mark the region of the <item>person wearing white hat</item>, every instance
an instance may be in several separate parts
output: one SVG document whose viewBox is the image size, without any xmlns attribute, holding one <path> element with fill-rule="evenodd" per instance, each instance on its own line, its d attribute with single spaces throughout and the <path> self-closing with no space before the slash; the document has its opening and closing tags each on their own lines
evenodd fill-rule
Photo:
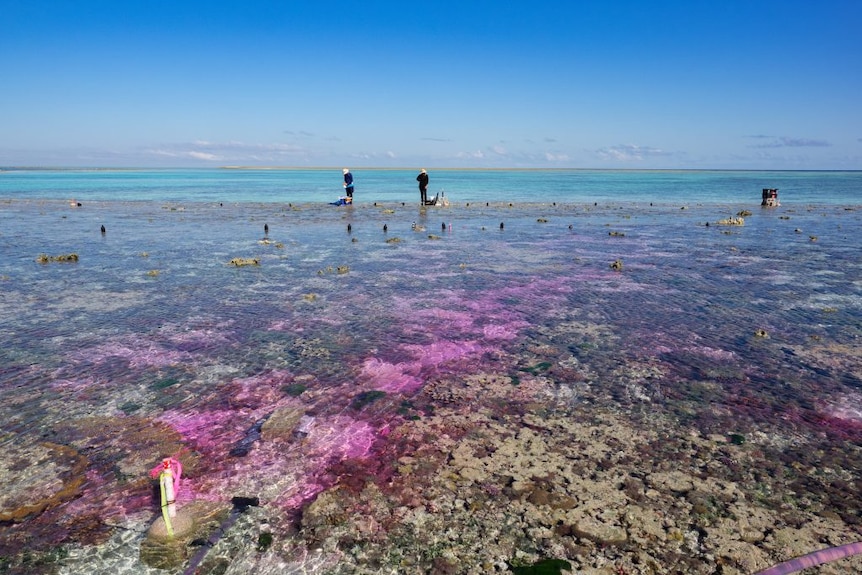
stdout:
<svg viewBox="0 0 862 575">
<path fill-rule="evenodd" d="M 416 179 L 419 183 L 419 187 L 421 200 L 421 205 L 428 205 L 427 194 L 427 188 L 429 181 L 429 177 L 425 169 L 422 169 Z"/>
<path fill-rule="evenodd" d="M 347 197 L 352 199 L 354 190 L 353 176 L 348 168 L 343 168 L 344 182 L 344 186 Z"/>
</svg>

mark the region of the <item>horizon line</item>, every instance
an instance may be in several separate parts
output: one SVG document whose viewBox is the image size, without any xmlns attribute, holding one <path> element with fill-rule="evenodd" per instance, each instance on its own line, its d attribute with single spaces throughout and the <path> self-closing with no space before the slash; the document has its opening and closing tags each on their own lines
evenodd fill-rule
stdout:
<svg viewBox="0 0 862 575">
<path fill-rule="evenodd" d="M 599 167 L 466 167 L 426 166 L 425 169 L 448 171 L 570 171 L 667 172 L 703 172 L 707 171 L 726 172 L 858 172 L 862 169 L 844 168 L 839 169 L 827 168 L 805 168 L 801 169 L 771 168 L 671 168 Z M 23 171 L 134 171 L 157 170 L 226 170 L 249 171 L 290 171 L 299 170 L 322 171 L 341 171 L 344 166 L 264 166 L 242 165 L 202 166 L 122 166 L 118 167 L 100 166 L 16 166 L 0 166 L 0 172 Z M 413 171 L 421 168 L 410 167 L 359 166 L 350 170 L 399 171 Z"/>
</svg>

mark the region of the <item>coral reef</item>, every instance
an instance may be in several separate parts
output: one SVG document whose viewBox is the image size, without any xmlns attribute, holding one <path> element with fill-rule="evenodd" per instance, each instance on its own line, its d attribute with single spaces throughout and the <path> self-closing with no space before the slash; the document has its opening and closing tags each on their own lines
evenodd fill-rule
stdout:
<svg viewBox="0 0 862 575">
<path fill-rule="evenodd" d="M 356 492 L 340 485 L 323 492 L 303 511 L 300 534 L 307 546 L 317 546 L 337 559 L 340 567 L 331 573 L 353 573 L 359 564 L 419 573 L 445 562 L 453 573 L 474 572 L 456 566 L 470 566 L 482 572 L 506 571 L 509 564 L 532 565 L 550 556 L 570 563 L 578 573 L 676 573 L 712 573 L 715 564 L 722 564 L 725 573 L 749 573 L 769 566 L 769 552 L 777 545 L 787 546 L 782 552 L 789 555 L 804 553 L 820 537 L 836 542 L 846 541 L 847 529 L 839 519 L 788 519 L 794 512 L 767 507 L 745 495 L 748 480 L 742 466 L 736 478 L 716 479 L 702 473 L 728 456 L 753 463 L 758 449 L 727 442 L 724 438 L 692 435 L 651 454 L 655 446 L 669 438 L 662 426 L 651 432 L 636 428 L 614 413 L 578 410 L 568 411 L 547 403 L 548 382 L 532 389 L 533 407 L 521 415 L 495 416 L 495 397 L 504 398 L 523 392 L 504 376 L 483 377 L 482 393 L 456 395 L 435 409 L 434 415 L 405 423 L 392 432 L 391 440 L 416 446 L 412 454 L 398 459 L 397 474 L 385 489 L 367 482 Z M 684 460 L 662 457 L 676 450 L 694 455 Z M 444 399 L 433 389 L 428 391 L 430 398 Z"/>
<path fill-rule="evenodd" d="M 192 204 L 180 213 L 129 215 L 147 234 L 114 233 L 96 245 L 81 241 L 87 274 L 24 264 L 4 275 L 6 343 L 0 351 L 0 440 L 8 457 L 0 471 L 10 488 L 1 500 L 0 569 L 15 575 L 182 571 L 192 573 L 437 574 L 572 572 L 590 575 L 748 575 L 796 556 L 861 539 L 862 408 L 858 285 L 852 281 L 859 212 L 814 207 L 794 215 L 801 229 L 822 239 L 812 246 L 772 214 L 761 211 L 741 229 L 711 233 L 701 225 L 738 209 L 697 204 L 620 212 L 620 206 L 555 206 L 546 225 L 533 225 L 549 206 L 501 211 L 502 205 L 451 211 L 455 231 L 429 249 L 402 250 L 379 241 L 381 228 L 405 229 L 414 214 L 396 220 L 360 204 L 348 214 L 270 205 L 225 209 Z M 249 243 L 247 227 L 276 218 L 290 238 L 290 258 L 270 254 L 260 274 L 224 274 L 224 262 Z M 176 539 L 167 542 L 148 469 L 167 456 L 183 461 Z M 862 557 L 848 557 L 820 568 L 823 575 L 862 571 Z M 608 270 L 623 245 L 627 274 Z M 237 497 L 258 502 L 241 514 L 228 507 Z M 183 257 L 175 257 L 177 222 L 184 224 Z M 43 248 L 35 243 L 21 250 L 20 263 Z M 626 240 L 607 233 L 625 219 Z M 58 245 L 77 245 L 71 226 Z M 148 268 L 163 272 L 157 281 L 143 277 Z"/>
</svg>

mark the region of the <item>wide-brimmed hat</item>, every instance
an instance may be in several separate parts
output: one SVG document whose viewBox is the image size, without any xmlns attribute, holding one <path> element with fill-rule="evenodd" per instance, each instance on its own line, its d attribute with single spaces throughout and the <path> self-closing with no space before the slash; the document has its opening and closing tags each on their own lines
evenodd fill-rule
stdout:
<svg viewBox="0 0 862 575">
<path fill-rule="evenodd" d="M 344 168 L 343 171 L 344 174 L 346 174 L 350 171 L 349 170 L 348 168 Z"/>
</svg>

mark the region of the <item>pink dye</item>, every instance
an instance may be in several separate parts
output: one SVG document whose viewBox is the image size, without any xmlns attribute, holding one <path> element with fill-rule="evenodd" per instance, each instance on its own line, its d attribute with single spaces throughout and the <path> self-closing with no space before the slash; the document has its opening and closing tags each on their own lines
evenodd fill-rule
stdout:
<svg viewBox="0 0 862 575">
<path fill-rule="evenodd" d="M 413 353 L 417 360 L 418 366 L 425 367 L 435 367 L 445 362 L 462 358 L 466 356 L 483 352 L 485 348 L 475 342 L 451 341 L 441 340 L 425 346 L 419 345 L 405 345 L 403 348 Z"/>
<path fill-rule="evenodd" d="M 226 455 L 234 443 L 242 438 L 251 424 L 259 418 L 253 413 L 241 412 L 236 410 L 224 409 L 196 413 L 166 412 L 159 419 L 172 427 L 183 437 L 183 441 L 191 444 L 210 458 L 220 455 Z"/>
<path fill-rule="evenodd" d="M 827 414 L 834 418 L 848 420 L 853 422 L 862 423 L 862 394 L 856 393 L 849 393 L 829 405 L 827 409 Z"/>
<path fill-rule="evenodd" d="M 327 421 L 318 420 L 316 424 L 311 430 L 307 438 L 313 445 L 313 451 L 317 453 L 340 459 L 351 458 L 362 458 L 368 455 L 376 438 L 376 431 L 366 421 L 358 421 L 344 416 L 340 416 Z"/>
<path fill-rule="evenodd" d="M 267 373 L 246 378 L 238 378 L 231 381 L 232 386 L 240 387 L 232 392 L 232 401 L 237 404 L 254 405 L 263 405 L 275 403 L 284 395 L 280 388 L 293 380 L 293 375 L 289 372 L 281 370 L 276 370 Z"/>
<path fill-rule="evenodd" d="M 375 357 L 363 361 L 361 375 L 375 388 L 394 393 L 409 393 L 421 388 L 429 371 L 447 363 L 479 355 L 494 350 L 487 343 L 513 340 L 528 323 L 520 312 L 510 309 L 503 298 L 553 300 L 569 289 L 563 282 L 537 281 L 526 286 L 493 293 L 479 300 L 458 292 L 438 294 L 438 307 L 417 310 L 414 302 L 405 300 L 399 305 L 405 316 L 405 327 L 440 338 L 426 345 L 402 345 L 400 349 L 413 359 L 397 363 L 390 363 Z M 165 413 L 161 418 L 177 430 L 184 438 L 210 454 L 224 454 L 233 442 L 243 437 L 250 422 L 271 412 L 284 400 L 281 388 L 294 378 L 288 371 L 273 371 L 260 375 L 233 379 L 230 383 L 230 405 L 218 410 L 194 413 Z M 279 504 L 292 508 L 298 508 L 328 486 L 320 477 L 328 462 L 366 458 L 371 453 L 375 440 L 389 432 L 388 424 L 378 430 L 367 422 L 344 416 L 303 421 L 304 442 L 309 464 L 316 460 L 320 463 L 307 466 L 304 478 L 279 498 Z M 147 365 L 161 365 L 179 360 L 184 354 L 162 350 L 150 345 L 144 354 L 130 347 L 115 345 L 100 348 L 104 356 L 119 355 Z M 197 332 L 184 336 L 176 333 L 174 341 L 192 341 L 215 335 L 208 332 Z M 275 321 L 269 329 L 297 331 L 297 326 Z M 175 491 L 179 494 L 179 473 L 175 472 Z M 466 311 L 454 311 L 445 307 L 447 303 Z M 163 465 L 150 472 L 157 476 Z"/>
<path fill-rule="evenodd" d="M 484 352 L 486 348 L 475 342 L 463 342 L 440 340 L 427 345 L 405 345 L 401 347 L 415 357 L 415 361 L 401 362 L 394 364 L 382 361 L 376 358 L 369 358 L 365 360 L 362 370 L 363 376 L 367 377 L 375 388 L 390 392 L 398 392 L 407 393 L 417 390 L 422 386 L 423 382 L 419 375 L 423 369 L 435 368 L 446 362 L 463 358 L 470 355 Z"/>
<path fill-rule="evenodd" d="M 430 327 L 433 328 L 441 328 L 445 331 L 460 332 L 468 331 L 473 326 L 475 319 L 472 315 L 467 312 L 461 311 L 447 310 L 439 308 L 418 310 L 409 314 L 409 319 L 413 325 L 426 330 Z M 431 326 L 427 325 L 430 321 Z"/>
<path fill-rule="evenodd" d="M 525 322 L 521 324 L 512 323 L 507 325 L 488 325 L 484 327 L 483 332 L 484 339 L 493 340 L 514 340 L 518 335 L 519 328 L 523 327 L 527 323 Z"/>
<path fill-rule="evenodd" d="M 157 479 L 163 471 L 170 470 L 173 478 L 174 496 L 178 496 L 180 489 L 180 483 L 182 472 L 182 465 L 176 458 L 171 457 L 165 459 L 150 471 L 150 475 L 152 479 Z"/>
<path fill-rule="evenodd" d="M 862 541 L 857 542 L 821 550 L 787 561 L 757 573 L 754 575 L 788 575 L 812 567 L 862 553 Z"/>
<path fill-rule="evenodd" d="M 290 492 L 284 493 L 276 500 L 277 504 L 288 509 L 299 509 L 302 505 L 311 500 L 329 486 L 319 483 L 314 483 L 310 481 L 301 485 L 295 485 L 296 489 Z"/>
<path fill-rule="evenodd" d="M 363 363 L 362 374 L 369 379 L 371 384 L 376 388 L 391 393 L 408 393 L 419 389 L 422 385 L 423 381 L 418 377 L 407 372 L 416 371 L 417 365 L 410 363 L 404 363 L 394 364 L 382 361 L 376 358 L 369 358 Z"/>
<path fill-rule="evenodd" d="M 178 412 L 165 412 L 159 419 L 172 427 L 186 439 L 199 439 L 212 433 L 214 429 L 231 428 L 240 429 L 238 412 L 229 410 L 215 410 L 203 412 L 190 413 Z"/>
</svg>

